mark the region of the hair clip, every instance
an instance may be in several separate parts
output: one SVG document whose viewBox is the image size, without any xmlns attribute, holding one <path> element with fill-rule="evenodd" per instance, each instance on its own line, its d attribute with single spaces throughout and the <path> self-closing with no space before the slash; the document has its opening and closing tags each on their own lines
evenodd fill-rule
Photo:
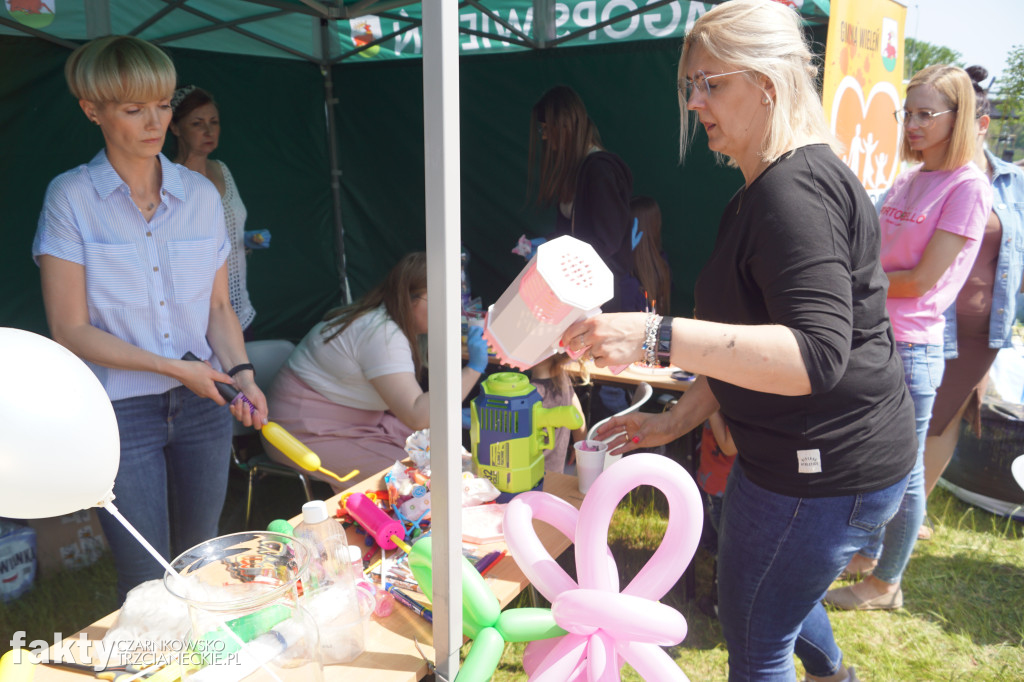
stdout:
<svg viewBox="0 0 1024 682">
<path fill-rule="evenodd" d="M 176 110 L 183 100 L 196 89 L 196 85 L 188 85 L 175 90 L 170 101 L 170 103 L 172 110 Z"/>
</svg>

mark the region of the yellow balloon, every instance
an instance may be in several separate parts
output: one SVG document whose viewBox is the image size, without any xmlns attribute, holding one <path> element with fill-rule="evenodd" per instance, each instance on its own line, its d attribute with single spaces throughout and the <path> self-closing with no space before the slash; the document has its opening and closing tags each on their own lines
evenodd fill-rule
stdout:
<svg viewBox="0 0 1024 682">
<path fill-rule="evenodd" d="M 321 467 L 321 462 L 318 456 L 304 444 L 275 422 L 270 421 L 263 425 L 262 430 L 264 438 L 290 459 L 307 471 L 318 471 Z"/>
<path fill-rule="evenodd" d="M 16 652 L 11 649 L 0 658 L 0 682 L 32 682 L 35 670 L 35 663 L 31 661 L 29 652 L 22 650 L 20 651 L 21 657 L 19 662 L 15 661 L 14 656 Z"/>
</svg>

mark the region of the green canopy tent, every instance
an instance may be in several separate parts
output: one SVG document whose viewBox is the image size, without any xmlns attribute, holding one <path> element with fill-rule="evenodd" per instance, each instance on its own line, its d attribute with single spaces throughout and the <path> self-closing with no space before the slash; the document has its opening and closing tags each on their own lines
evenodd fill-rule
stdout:
<svg viewBox="0 0 1024 682">
<path fill-rule="evenodd" d="M 39 288 L 24 284 L 35 279 L 34 266 L 25 256 L 47 183 L 56 173 L 88 160 L 102 142 L 65 91 L 61 69 L 69 49 L 90 38 L 111 33 L 139 35 L 168 49 L 180 72 L 180 82 L 204 86 L 216 95 L 225 124 L 218 156 L 229 164 L 249 210 L 249 229 L 270 228 L 274 237 L 271 248 L 249 258 L 249 288 L 257 308 L 256 335 L 297 338 L 329 305 L 367 290 L 402 252 L 423 247 L 422 13 L 420 4 L 400 1 L 318 2 L 311 0 L 7 0 L 0 13 L 0 136 L 5 152 L 0 159 L 1 190 L 13 241 L 0 257 L 4 297 L 0 305 L 0 322 L 44 332 Z M 520 234 L 545 234 L 554 216 L 527 204 L 526 167 L 529 107 L 545 89 L 561 81 L 580 91 L 608 146 L 626 159 L 635 174 L 635 192 L 656 197 L 665 215 L 666 249 L 674 270 L 675 310 L 688 315 L 695 267 L 710 248 L 718 208 L 739 184 L 738 176 L 698 153 L 683 169 L 676 164 L 675 62 L 684 28 L 715 3 L 626 0 L 476 0 L 460 3 L 458 27 L 461 52 L 463 243 L 469 253 L 472 288 L 487 303 L 495 300 L 523 263 L 509 252 Z M 810 24 L 820 28 L 827 19 L 827 2 L 804 0 L 802 11 Z"/>
<path fill-rule="evenodd" d="M 581 93 L 607 144 L 633 167 L 636 192 L 654 195 L 664 207 L 666 249 L 674 270 L 675 310 L 689 313 L 692 280 L 711 243 L 720 208 L 740 183 L 738 173 L 714 166 L 708 155 L 695 154 L 684 169 L 676 166 L 677 117 L 675 63 L 684 27 L 715 3 L 626 0 L 455 2 L 234 0 L 94 0 L 86 4 L 52 0 L 4 0 L 9 18 L 0 11 L 0 189 L 11 239 L 0 257 L 0 324 L 44 331 L 42 305 L 27 253 L 46 182 L 62 170 L 87 161 L 103 142 L 67 95 L 60 71 L 68 50 L 86 39 L 112 33 L 133 33 L 169 49 L 183 82 L 205 86 L 217 96 L 225 126 L 219 156 L 229 162 L 249 209 L 249 228 L 269 227 L 275 235 L 270 249 L 251 258 L 249 286 L 258 310 L 257 334 L 298 338 L 329 304 L 370 287 L 401 253 L 427 246 L 431 289 L 446 292 L 430 300 L 431 411 L 434 418 L 435 576 L 446 576 L 435 588 L 435 641 L 439 677 L 451 680 L 458 667 L 461 601 L 455 566 L 461 555 L 449 532 L 458 529 L 458 462 L 442 453 L 458 450 L 458 262 L 459 236 L 470 254 L 475 291 L 492 302 L 524 264 L 509 251 L 520 233 L 546 233 L 545 214 L 526 207 L 526 124 L 531 104 L 551 84 L 567 82 Z M 819 30 L 828 16 L 827 0 L 791 0 Z M 460 62 L 460 54 L 492 51 Z"/>
</svg>

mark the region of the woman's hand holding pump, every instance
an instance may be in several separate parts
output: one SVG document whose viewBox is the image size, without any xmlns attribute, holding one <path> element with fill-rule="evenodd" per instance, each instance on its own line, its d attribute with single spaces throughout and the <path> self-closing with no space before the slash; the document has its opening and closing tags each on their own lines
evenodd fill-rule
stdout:
<svg viewBox="0 0 1024 682">
<path fill-rule="evenodd" d="M 256 407 L 244 393 L 231 384 L 215 381 L 216 386 L 221 395 L 233 408 L 239 405 L 247 407 L 252 416 L 253 427 L 262 430 L 263 436 L 280 451 L 301 467 L 309 471 L 318 471 L 342 483 L 349 480 L 359 473 L 359 469 L 354 469 L 343 477 L 323 468 L 317 455 L 282 427 L 274 422 L 261 419 Z M 185 360 L 202 362 L 197 356 L 187 351 L 181 359 Z M 254 388 L 256 383 L 252 382 Z"/>
</svg>

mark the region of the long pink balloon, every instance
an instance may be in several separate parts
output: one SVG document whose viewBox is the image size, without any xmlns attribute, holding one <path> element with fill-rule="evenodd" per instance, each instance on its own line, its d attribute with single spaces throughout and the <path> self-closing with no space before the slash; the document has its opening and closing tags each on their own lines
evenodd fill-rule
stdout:
<svg viewBox="0 0 1024 682">
<path fill-rule="evenodd" d="M 584 499 L 580 511 L 576 539 L 577 569 L 581 585 L 618 592 L 618 574 L 609 575 L 607 563 L 602 560 L 611 518 L 620 500 L 633 489 L 641 485 L 650 485 L 665 494 L 669 504 L 669 522 L 662 542 L 654 554 L 622 592 L 655 600 L 660 599 L 675 585 L 692 559 L 698 545 L 703 519 L 703 507 L 699 492 L 693 480 L 681 466 L 666 457 L 649 453 L 640 453 L 625 457 L 599 476 Z"/>
<path fill-rule="evenodd" d="M 510 553 L 533 586 L 552 603 L 556 596 L 564 591 L 577 588 L 577 584 L 550 555 L 534 531 L 533 524 L 534 519 L 546 522 L 575 543 L 579 515 L 579 511 L 569 503 L 550 494 L 539 492 L 527 492 L 516 496 L 507 506 L 503 521 L 503 528 L 507 545 Z M 616 576 L 614 590 L 618 591 L 617 571 L 613 556 L 605 543 L 603 553 L 608 570 Z"/>
</svg>

